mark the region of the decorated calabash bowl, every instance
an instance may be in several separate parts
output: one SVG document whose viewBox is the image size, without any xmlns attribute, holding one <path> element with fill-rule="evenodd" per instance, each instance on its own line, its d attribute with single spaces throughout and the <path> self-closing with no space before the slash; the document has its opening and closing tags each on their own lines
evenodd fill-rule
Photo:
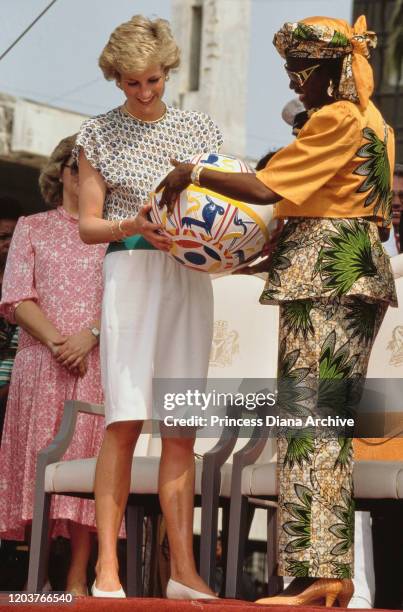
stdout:
<svg viewBox="0 0 403 612">
<path fill-rule="evenodd" d="M 163 224 L 164 232 L 172 239 L 172 246 L 169 253 L 176 261 L 191 269 L 212 274 L 222 274 L 229 273 L 251 262 L 258 257 L 268 239 L 272 217 L 272 206 L 262 206 L 241 202 L 221 195 L 208 189 L 191 184 L 178 197 L 172 214 L 168 217 L 166 208 L 160 209 L 158 205 L 162 195 L 162 191 L 152 194 L 150 215 L 153 222 Z M 216 171 L 242 173 L 253 173 L 252 169 L 243 161 L 234 157 L 215 153 L 196 156 L 190 161 Z"/>
</svg>

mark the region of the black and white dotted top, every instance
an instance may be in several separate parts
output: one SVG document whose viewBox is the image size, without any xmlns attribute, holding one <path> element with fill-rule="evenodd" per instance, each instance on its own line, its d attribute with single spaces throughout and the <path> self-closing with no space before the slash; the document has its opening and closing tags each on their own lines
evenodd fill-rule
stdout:
<svg viewBox="0 0 403 612">
<path fill-rule="evenodd" d="M 174 158 L 184 162 L 198 154 L 213 152 L 217 153 L 223 141 L 220 130 L 207 114 L 199 112 L 168 107 L 165 115 L 159 122 L 149 123 L 133 118 L 118 107 L 106 113 L 87 120 L 83 123 L 77 138 L 74 154 L 77 159 L 79 147 L 82 147 L 89 162 L 102 175 L 107 187 L 103 216 L 107 220 L 122 219 L 135 215 L 141 206 L 148 202 L 150 193 L 157 184 L 172 168 L 169 160 Z"/>
</svg>

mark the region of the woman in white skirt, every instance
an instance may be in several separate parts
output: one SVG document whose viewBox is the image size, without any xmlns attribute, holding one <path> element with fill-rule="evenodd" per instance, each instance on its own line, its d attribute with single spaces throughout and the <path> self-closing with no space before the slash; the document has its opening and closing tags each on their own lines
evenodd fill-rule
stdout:
<svg viewBox="0 0 403 612">
<path fill-rule="evenodd" d="M 204 378 L 207 374 L 212 334 L 213 312 L 212 289 L 209 276 L 187 269 L 166 255 L 170 242 L 147 217 L 149 196 L 158 178 L 169 172 L 171 158 L 186 160 L 200 153 L 217 152 L 222 142 L 218 128 L 206 114 L 167 107 L 162 99 L 169 70 L 179 65 L 179 51 L 166 21 L 136 16 L 114 30 L 98 62 L 106 79 L 115 81 L 126 97 L 122 106 L 84 122 L 77 139 L 80 174 L 80 235 L 86 243 L 110 243 L 104 262 L 105 285 L 101 329 L 101 363 L 105 399 L 106 433 L 97 464 L 95 490 L 99 551 L 93 594 L 97 596 L 125 597 L 119 580 L 116 543 L 128 495 L 133 452 L 144 420 L 152 419 L 152 378 Z M 197 573 L 193 553 L 194 437 L 163 437 L 159 481 L 160 504 L 165 517 L 170 547 L 171 579 L 168 584 L 167 596 L 181 598 L 209 598 L 215 595 Z"/>
</svg>

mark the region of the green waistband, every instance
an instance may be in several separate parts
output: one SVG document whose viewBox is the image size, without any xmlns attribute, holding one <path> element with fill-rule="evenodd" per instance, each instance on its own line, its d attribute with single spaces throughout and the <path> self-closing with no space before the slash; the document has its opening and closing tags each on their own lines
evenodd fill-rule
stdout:
<svg viewBox="0 0 403 612">
<path fill-rule="evenodd" d="M 146 241 L 142 235 L 135 235 L 124 239 L 124 240 L 117 242 L 111 242 L 108 247 L 106 254 L 113 252 L 119 251 L 132 250 L 156 250 L 156 248 L 147 241 Z"/>
</svg>

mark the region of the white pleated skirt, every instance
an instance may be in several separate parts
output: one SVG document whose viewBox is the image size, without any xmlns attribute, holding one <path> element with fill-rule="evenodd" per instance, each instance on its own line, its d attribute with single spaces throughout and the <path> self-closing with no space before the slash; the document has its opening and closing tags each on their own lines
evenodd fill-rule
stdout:
<svg viewBox="0 0 403 612">
<path fill-rule="evenodd" d="M 105 426 L 118 421 L 145 420 L 159 418 L 152 412 L 152 378 L 206 378 L 213 332 L 213 294 L 211 280 L 208 274 L 190 270 L 178 263 L 161 251 L 153 250 L 123 250 L 107 253 L 104 262 L 104 291 L 101 326 L 101 369 L 105 400 Z"/>
</svg>

